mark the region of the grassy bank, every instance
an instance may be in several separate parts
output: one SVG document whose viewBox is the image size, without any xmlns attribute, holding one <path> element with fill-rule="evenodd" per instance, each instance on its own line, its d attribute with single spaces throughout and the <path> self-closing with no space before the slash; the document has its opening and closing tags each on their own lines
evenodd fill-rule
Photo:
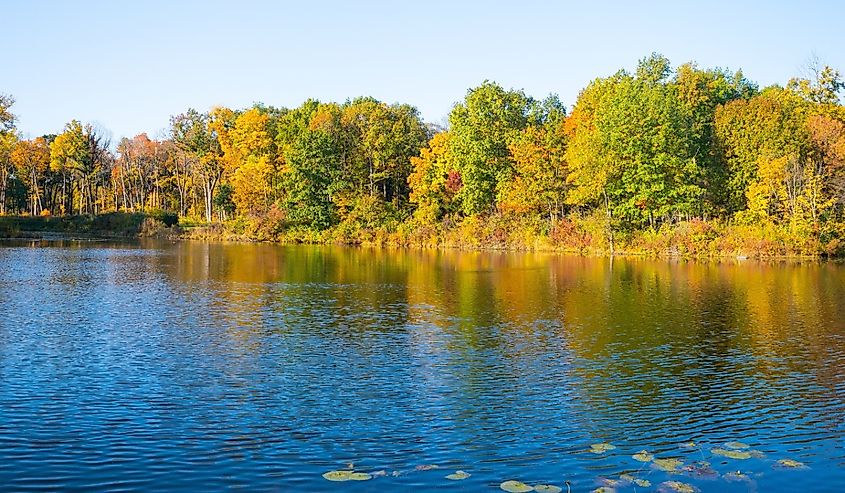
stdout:
<svg viewBox="0 0 845 493">
<path fill-rule="evenodd" d="M 412 220 L 391 222 L 383 226 L 373 226 L 363 223 L 342 223 L 330 229 L 318 231 L 287 224 L 282 220 L 268 216 L 250 219 L 242 219 L 210 225 L 192 225 L 181 230 L 180 235 L 182 239 L 325 244 L 478 250 L 552 251 L 589 255 L 633 255 L 659 257 L 715 258 L 726 257 L 768 258 L 781 257 L 841 257 L 845 252 L 836 232 L 813 234 L 770 223 L 749 225 L 697 220 L 681 222 L 654 229 L 635 231 L 613 230 L 612 235 L 604 218 L 596 216 L 576 216 L 554 222 L 538 218 L 495 214 L 484 217 L 475 216 L 456 221 L 447 220 L 434 224 L 419 224 Z"/>
<path fill-rule="evenodd" d="M 657 257 L 715 258 L 726 257 L 768 258 L 777 257 L 842 257 L 845 252 L 836 232 L 810 235 L 773 224 L 744 225 L 693 220 L 641 231 L 610 231 L 602 218 L 595 216 L 566 218 L 553 223 L 544 219 L 501 214 L 428 224 L 396 220 L 380 226 L 359 222 L 345 222 L 329 229 L 318 231 L 288 223 L 273 215 L 209 224 L 183 220 L 177 225 L 175 217 L 158 213 L 109 213 L 95 216 L 6 216 L 0 217 L 0 238 L 36 238 L 46 234 L 102 238 L 159 237 L 185 240 L 331 244 L 417 248 L 564 252 L 585 255 L 635 255 Z"/>
</svg>

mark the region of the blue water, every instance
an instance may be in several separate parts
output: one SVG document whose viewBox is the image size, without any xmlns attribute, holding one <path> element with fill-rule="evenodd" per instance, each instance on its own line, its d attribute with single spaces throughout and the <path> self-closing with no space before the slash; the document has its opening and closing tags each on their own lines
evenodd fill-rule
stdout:
<svg viewBox="0 0 845 493">
<path fill-rule="evenodd" d="M 834 263 L 692 262 L 585 258 L 535 254 L 465 253 L 292 246 L 146 242 L 6 241 L 0 249 L 0 491 L 497 491 L 504 480 L 552 484 L 586 493 L 626 473 L 653 483 L 646 489 L 624 481 L 614 486 L 619 492 L 667 490 L 666 481 L 680 481 L 703 491 L 840 491 L 845 482 L 845 267 Z M 644 448 L 659 458 L 679 458 L 684 464 L 672 474 L 630 458 Z M 731 441 L 745 442 L 755 457 L 743 460 L 714 456 L 710 450 Z M 321 474 L 350 467 L 376 476 L 368 481 L 328 482 Z M 778 468 L 779 458 L 801 461 L 804 468 Z M 617 447 L 599 455 L 588 450 L 602 441 Z M 444 479 L 458 469 L 472 475 L 461 482 Z M 727 475 L 742 470 L 742 481 Z"/>
</svg>

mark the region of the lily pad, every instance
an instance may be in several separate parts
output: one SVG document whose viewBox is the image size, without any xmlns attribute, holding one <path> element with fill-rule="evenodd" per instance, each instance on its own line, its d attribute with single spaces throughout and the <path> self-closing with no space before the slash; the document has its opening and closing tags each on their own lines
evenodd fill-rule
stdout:
<svg viewBox="0 0 845 493">
<path fill-rule="evenodd" d="M 525 493 L 529 492 L 534 491 L 534 488 L 526 484 L 519 481 L 513 480 L 509 480 L 500 484 L 500 488 L 505 491 L 511 493 Z"/>
<path fill-rule="evenodd" d="M 606 452 L 612 450 L 616 449 L 617 447 L 611 444 L 603 442 L 604 443 L 597 443 L 591 445 L 590 452 L 597 454 L 601 454 Z"/>
<path fill-rule="evenodd" d="M 679 467 L 683 465 L 683 462 L 680 460 L 672 458 L 665 459 L 654 459 L 653 463 L 656 468 L 668 472 L 675 472 L 679 470 Z"/>
<path fill-rule="evenodd" d="M 677 481 L 668 481 L 661 484 L 661 490 L 666 491 L 673 491 L 679 493 L 697 493 L 699 490 L 695 487 L 686 483 L 681 482 Z"/>
<path fill-rule="evenodd" d="M 349 480 L 358 481 L 363 481 L 370 480 L 374 477 L 370 474 L 361 472 L 352 472 L 349 476 Z"/>
<path fill-rule="evenodd" d="M 349 470 L 336 470 L 334 471 L 330 471 L 323 474 L 322 475 L 323 478 L 329 481 L 347 481 L 351 480 L 351 476 L 353 472 Z"/>
<path fill-rule="evenodd" d="M 634 483 L 638 486 L 645 488 L 649 488 L 652 484 L 649 480 L 643 479 L 639 479 L 639 478 L 634 480 Z"/>
<path fill-rule="evenodd" d="M 724 447 L 729 449 L 736 450 L 744 450 L 750 448 L 750 446 L 749 445 L 742 442 L 735 441 L 731 441 L 724 444 Z"/>
<path fill-rule="evenodd" d="M 419 465 L 415 467 L 415 470 L 420 471 L 426 471 L 430 470 L 439 469 L 439 465 L 429 464 L 425 464 L 423 465 Z"/>
<path fill-rule="evenodd" d="M 544 493 L 561 493 L 563 488 L 553 485 L 539 484 L 534 486 L 534 491 Z"/>
<path fill-rule="evenodd" d="M 739 471 L 735 471 L 733 472 L 729 472 L 724 475 L 724 479 L 730 482 L 742 482 L 749 481 L 752 479 L 747 475 Z"/>
<path fill-rule="evenodd" d="M 780 459 L 776 461 L 776 466 L 781 468 L 792 469 L 804 469 L 808 467 L 804 463 L 791 459 Z"/>
<path fill-rule="evenodd" d="M 468 478 L 472 475 L 461 470 L 459 470 L 454 473 L 450 474 L 446 476 L 446 479 L 453 480 L 463 480 Z"/>
<path fill-rule="evenodd" d="M 650 462 L 654 459 L 654 455 L 650 453 L 645 450 L 643 450 L 633 455 L 632 454 L 632 458 L 638 461 L 643 462 Z"/>
<path fill-rule="evenodd" d="M 750 452 L 739 450 L 731 450 L 720 448 L 714 448 L 710 450 L 712 454 L 738 460 L 743 460 L 751 458 L 752 454 Z"/>
<path fill-rule="evenodd" d="M 620 475 L 619 479 L 623 481 L 629 483 L 634 481 L 635 480 L 634 476 L 624 473 Z"/>
<path fill-rule="evenodd" d="M 616 491 L 614 488 L 606 486 L 602 486 L 600 487 L 595 489 L 590 493 L 616 493 Z"/>
<path fill-rule="evenodd" d="M 705 479 L 710 478 L 716 478 L 720 475 L 716 470 L 711 467 L 709 462 L 705 461 L 696 461 L 691 464 L 686 465 L 680 469 L 681 471 L 690 476 L 697 478 L 701 478 Z"/>
<path fill-rule="evenodd" d="M 616 488 L 622 484 L 622 481 L 608 478 L 600 478 L 599 482 L 600 481 L 602 485 L 612 488 Z"/>
</svg>

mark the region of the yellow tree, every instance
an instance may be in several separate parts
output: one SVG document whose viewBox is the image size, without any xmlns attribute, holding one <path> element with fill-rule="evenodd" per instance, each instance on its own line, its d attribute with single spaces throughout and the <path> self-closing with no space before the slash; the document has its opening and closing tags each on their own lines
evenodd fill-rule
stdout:
<svg viewBox="0 0 845 493">
<path fill-rule="evenodd" d="M 232 199 L 239 211 L 251 214 L 258 214 L 266 211 L 272 201 L 272 180 L 276 170 L 274 155 L 274 145 L 272 136 L 269 130 L 270 119 L 268 115 L 257 108 L 253 108 L 238 115 L 231 133 L 232 145 L 238 156 L 239 164 L 231 177 L 233 194 Z"/>
<path fill-rule="evenodd" d="M 564 156 L 565 149 L 563 135 L 563 124 L 557 123 L 550 128 L 534 126 L 528 127 L 508 146 L 512 159 L 512 175 L 510 179 L 501 181 L 498 186 L 497 201 L 500 210 L 521 213 L 545 213 L 553 221 L 559 218 L 565 198 L 567 171 Z"/>
<path fill-rule="evenodd" d="M 419 221 L 425 224 L 432 224 L 438 220 L 446 213 L 453 209 L 455 196 L 462 186 L 460 174 L 453 167 L 450 156 L 449 147 L 451 136 L 447 131 L 435 135 L 431 140 L 427 148 L 422 149 L 420 156 L 411 158 L 412 171 L 408 178 L 408 182 L 410 189 L 410 202 L 417 206 L 414 216 Z"/>
<path fill-rule="evenodd" d="M 46 140 L 42 136 L 35 139 L 19 141 L 11 153 L 11 160 L 19 177 L 28 181 L 28 190 L 30 197 L 30 213 L 37 216 L 43 208 L 41 189 L 41 183 L 50 164 L 50 148 Z"/>
</svg>

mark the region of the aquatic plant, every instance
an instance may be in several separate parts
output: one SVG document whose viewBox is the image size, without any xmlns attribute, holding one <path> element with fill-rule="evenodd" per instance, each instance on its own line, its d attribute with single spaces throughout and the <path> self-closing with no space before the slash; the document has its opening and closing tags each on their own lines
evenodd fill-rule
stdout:
<svg viewBox="0 0 845 493">
<path fill-rule="evenodd" d="M 649 480 L 637 478 L 638 479 L 634 479 L 634 483 L 638 486 L 645 488 L 649 488 L 652 484 Z"/>
<path fill-rule="evenodd" d="M 673 458 L 667 458 L 665 459 L 654 459 L 653 463 L 654 467 L 663 471 L 670 472 L 677 472 L 682 464 L 683 466 L 683 461 Z"/>
<path fill-rule="evenodd" d="M 555 485 L 539 484 L 534 486 L 534 491 L 542 493 L 561 493 L 563 489 Z"/>
<path fill-rule="evenodd" d="M 650 462 L 654 459 L 654 455 L 650 453 L 645 450 L 643 450 L 633 455 L 632 454 L 632 458 L 638 461 L 643 462 Z"/>
<path fill-rule="evenodd" d="M 750 446 L 742 442 L 735 441 L 725 442 L 724 447 L 728 449 L 739 450 L 743 450 L 748 449 L 751 447 Z"/>
<path fill-rule="evenodd" d="M 780 459 L 775 462 L 775 467 L 789 469 L 805 469 L 808 467 L 804 463 L 791 459 Z"/>
<path fill-rule="evenodd" d="M 601 454 L 606 452 L 612 450 L 616 449 L 617 447 L 609 443 L 603 442 L 601 443 L 592 444 L 590 448 L 590 452 L 597 454 Z"/>
<path fill-rule="evenodd" d="M 450 480 L 461 480 L 469 478 L 472 475 L 461 470 L 459 470 L 454 473 L 450 474 L 446 476 L 445 477 Z"/>
<path fill-rule="evenodd" d="M 534 491 L 534 488 L 522 482 L 514 480 L 509 480 L 500 484 L 500 489 L 501 489 L 509 493 L 525 493 L 529 492 Z"/>
<path fill-rule="evenodd" d="M 730 472 L 726 473 L 723 477 L 726 481 L 733 482 L 740 482 L 749 481 L 752 479 L 747 475 L 739 471 Z"/>
<path fill-rule="evenodd" d="M 683 493 L 697 493 L 699 490 L 695 487 L 689 484 L 677 481 L 667 481 L 660 484 L 660 491 Z"/>
<path fill-rule="evenodd" d="M 741 450 L 732 450 L 721 448 L 715 448 L 711 449 L 711 454 L 739 460 L 743 460 L 751 458 L 752 454 L 749 452 Z"/>
</svg>

